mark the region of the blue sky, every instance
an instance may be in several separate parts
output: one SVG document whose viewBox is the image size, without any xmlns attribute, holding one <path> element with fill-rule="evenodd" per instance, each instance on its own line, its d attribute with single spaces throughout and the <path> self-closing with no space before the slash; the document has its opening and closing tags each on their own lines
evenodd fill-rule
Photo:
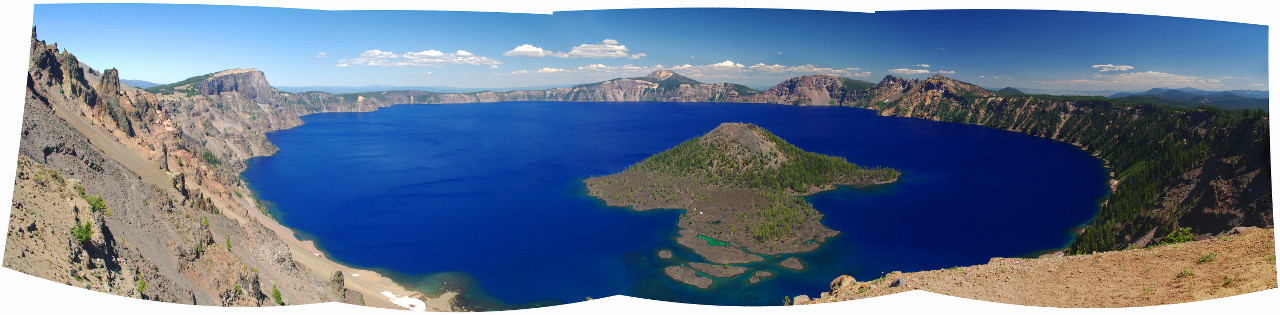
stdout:
<svg viewBox="0 0 1280 315">
<path fill-rule="evenodd" d="M 791 77 L 813 74 L 833 74 L 875 82 L 888 74 L 912 78 L 941 74 L 991 88 L 1010 86 L 1055 91 L 1143 90 L 1155 87 L 1194 87 L 1208 90 L 1267 89 L 1267 26 L 1181 18 L 1105 13 L 1012 10 L 903 11 L 868 13 L 792 10 L 731 9 L 643 9 L 559 12 L 552 15 L 418 11 L 332 11 L 229 6 L 184 5 L 36 4 L 33 21 L 41 39 L 58 43 L 94 68 L 119 68 L 123 78 L 165 83 L 231 68 L 261 68 L 274 86 L 346 86 L 381 85 L 504 88 L 588 83 L 668 69 L 708 83 L 730 82 L 765 88 Z"/>
</svg>

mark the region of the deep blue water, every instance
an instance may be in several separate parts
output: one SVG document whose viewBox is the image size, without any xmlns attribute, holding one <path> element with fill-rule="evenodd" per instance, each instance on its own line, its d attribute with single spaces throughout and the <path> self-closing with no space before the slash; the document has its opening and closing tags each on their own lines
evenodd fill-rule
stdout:
<svg viewBox="0 0 1280 315">
<path fill-rule="evenodd" d="M 682 302 L 727 305 L 778 305 L 784 296 L 825 292 L 830 281 L 843 273 L 865 281 L 895 270 L 906 272 L 985 263 L 990 257 L 1015 257 L 1065 246 L 1072 240 L 1071 230 L 1089 221 L 1106 191 L 1106 174 L 1101 161 L 1068 144 L 977 126 L 878 116 L 873 111 L 852 108 L 710 103 L 599 103 L 507 102 L 457 105 L 399 105 L 368 113 L 327 113 L 304 117 L 305 125 L 267 135 L 281 149 L 276 155 L 251 159 L 243 177 L 273 207 L 272 212 L 285 225 L 313 240 L 331 257 L 348 264 L 387 271 L 398 279 L 428 289 L 443 287 L 467 289 L 468 302 L 482 307 L 495 301 L 521 306 L 567 303 L 619 294 Z M 862 166 L 888 166 L 904 171 L 900 181 L 886 185 L 830 191 L 806 198 L 827 217 L 822 222 L 841 233 L 816 251 L 798 255 L 810 268 L 800 273 L 760 264 L 778 275 L 753 286 L 746 283 L 746 275 L 718 282 L 707 292 L 668 280 L 660 269 L 671 264 L 655 257 L 657 249 L 673 249 L 679 263 L 695 256 L 675 243 L 677 210 L 639 212 L 605 206 L 599 200 L 585 196 L 584 178 L 618 172 L 646 157 L 713 129 L 722 122 L 752 122 L 805 150 L 843 157 Z"/>
</svg>

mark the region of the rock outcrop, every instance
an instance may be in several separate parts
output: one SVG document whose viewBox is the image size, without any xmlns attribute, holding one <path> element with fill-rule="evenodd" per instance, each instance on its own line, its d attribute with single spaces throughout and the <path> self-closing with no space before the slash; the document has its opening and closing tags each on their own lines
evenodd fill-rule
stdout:
<svg viewBox="0 0 1280 315">
<path fill-rule="evenodd" d="M 845 79 L 837 76 L 829 75 L 815 75 L 813 76 L 805 76 L 789 79 L 759 94 L 749 97 L 745 101 L 756 103 L 768 103 L 794 105 L 839 105 L 841 97 L 845 90 Z"/>
<path fill-rule="evenodd" d="M 254 218 L 252 201 L 239 195 L 250 192 L 233 176 L 219 176 L 220 167 L 235 163 L 226 144 L 255 137 L 244 132 L 253 125 L 233 125 L 234 120 L 209 120 L 220 115 L 250 118 L 226 106 L 231 103 L 265 109 L 241 92 L 253 90 L 253 72 L 242 73 L 246 80 L 232 79 L 236 84 L 212 88 L 225 103 L 200 103 L 206 97 L 160 96 L 119 84 L 119 72 L 113 68 L 100 73 L 80 63 L 74 56 L 33 37 L 19 152 L 20 167 L 11 219 L 18 223 L 9 233 L 4 266 L 55 281 L 119 295 L 177 303 L 208 305 L 263 305 L 262 285 L 276 286 L 291 304 L 349 300 L 352 295 L 335 291 L 311 270 L 297 263 L 286 243 Z M 191 134 L 198 130 L 218 131 L 239 136 L 209 141 L 210 133 Z"/>
<path fill-rule="evenodd" d="M 233 69 L 216 73 L 207 79 L 192 84 L 200 93 L 206 95 L 221 95 L 234 92 L 260 103 L 270 103 L 279 92 L 270 86 L 262 72 L 255 69 Z"/>
</svg>

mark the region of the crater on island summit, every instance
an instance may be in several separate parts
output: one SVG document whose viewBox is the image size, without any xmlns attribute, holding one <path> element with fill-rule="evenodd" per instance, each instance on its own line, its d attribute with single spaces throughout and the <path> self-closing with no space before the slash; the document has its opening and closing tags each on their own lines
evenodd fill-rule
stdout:
<svg viewBox="0 0 1280 315">
<path fill-rule="evenodd" d="M 833 189 L 838 185 L 858 186 L 889 183 L 897 180 L 901 172 L 890 168 L 863 168 L 841 158 L 803 151 L 764 129 L 752 124 L 723 123 L 711 131 L 648 158 L 619 173 L 585 180 L 590 195 L 602 199 L 610 206 L 630 207 L 638 211 L 654 209 L 685 209 L 677 223 L 680 230 L 677 243 L 689 248 L 708 262 L 719 264 L 746 264 L 765 260 L 760 255 L 776 255 L 806 252 L 817 249 L 826 239 L 839 234 L 819 222 L 824 216 L 800 196 Z M 687 271 L 669 277 L 706 289 L 706 280 L 694 283 L 680 279 L 699 279 L 683 268 L 668 268 L 668 271 Z"/>
</svg>

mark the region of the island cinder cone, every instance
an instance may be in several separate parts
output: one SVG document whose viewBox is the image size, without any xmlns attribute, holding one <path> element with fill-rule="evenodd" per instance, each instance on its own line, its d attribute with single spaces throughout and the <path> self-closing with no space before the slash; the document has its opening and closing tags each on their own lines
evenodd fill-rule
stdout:
<svg viewBox="0 0 1280 315">
<path fill-rule="evenodd" d="M 737 123 L 724 123 L 699 138 L 699 144 L 705 146 L 713 143 L 723 145 L 725 153 L 736 161 L 739 168 L 747 167 L 751 165 L 743 165 L 753 156 L 764 156 L 762 166 L 772 169 L 778 169 L 783 163 L 787 162 L 787 156 L 778 150 L 777 144 L 766 139 L 765 131 L 759 127 L 751 124 Z"/>
<path fill-rule="evenodd" d="M 608 205 L 630 207 L 638 211 L 660 208 L 685 210 L 677 224 L 682 230 L 676 243 L 691 249 L 708 262 L 719 264 L 741 264 L 762 261 L 761 256 L 751 254 L 773 255 L 799 253 L 815 250 L 830 237 L 839 234 L 820 223 L 823 215 L 798 196 L 833 189 L 835 185 L 862 185 L 888 183 L 895 180 L 900 172 L 890 169 L 864 169 L 841 158 L 805 152 L 758 126 L 744 123 L 723 123 L 709 132 L 646 159 L 617 174 L 586 179 L 589 194 L 605 201 Z M 676 280 L 705 289 L 711 279 L 687 276 L 693 271 L 668 267 L 666 274 Z M 743 268 L 715 267 L 741 273 L 748 271 Z M 704 265 L 695 265 L 707 270 L 717 270 Z"/>
</svg>

